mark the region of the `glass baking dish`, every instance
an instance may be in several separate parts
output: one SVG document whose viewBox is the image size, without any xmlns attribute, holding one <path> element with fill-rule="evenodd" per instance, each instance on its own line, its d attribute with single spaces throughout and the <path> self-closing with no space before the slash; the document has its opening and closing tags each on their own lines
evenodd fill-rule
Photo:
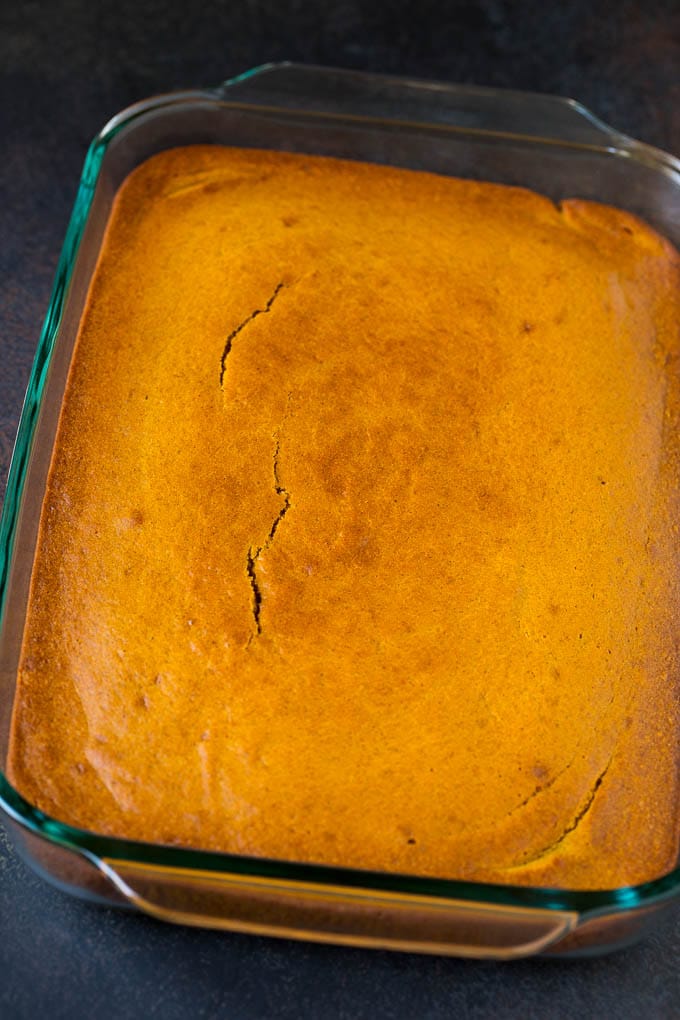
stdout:
<svg viewBox="0 0 680 1020">
<path fill-rule="evenodd" d="M 125 110 L 108 123 L 89 150 L 30 379 L 9 476 L 0 528 L 0 764 L 7 760 L 10 722 L 31 570 L 43 496 L 69 364 L 83 307 L 116 190 L 131 170 L 154 153 L 174 146 L 205 143 L 297 151 L 389 164 L 530 187 L 555 199 L 574 197 L 610 202 L 638 214 L 677 244 L 680 240 L 680 161 L 613 131 L 573 101 L 547 96 L 403 80 L 362 73 L 283 64 L 262 66 L 209 91 L 194 91 L 156 97 Z M 576 955 L 616 948 L 636 938 L 680 889 L 680 868 L 645 885 L 592 892 L 491 885 L 291 863 L 126 841 L 72 828 L 42 813 L 24 799 L 0 771 L 0 803 L 18 847 L 38 870 L 62 887 L 93 900 L 126 904 L 170 921 L 272 935 L 472 957 L 506 959 L 545 952 Z"/>
</svg>

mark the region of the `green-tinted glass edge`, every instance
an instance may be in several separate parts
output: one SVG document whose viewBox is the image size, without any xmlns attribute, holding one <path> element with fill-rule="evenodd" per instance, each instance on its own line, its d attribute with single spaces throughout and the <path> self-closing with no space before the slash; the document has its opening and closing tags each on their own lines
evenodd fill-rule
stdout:
<svg viewBox="0 0 680 1020">
<path fill-rule="evenodd" d="M 24 401 L 8 475 L 0 523 L 0 622 L 4 616 L 8 578 L 27 466 L 32 448 L 36 425 L 53 348 L 61 321 L 66 294 L 92 200 L 96 180 L 103 157 L 104 148 L 96 139 L 88 152 L 57 268 L 51 297 L 35 355 Z"/>
<path fill-rule="evenodd" d="M 26 802 L 0 769 L 0 806 L 9 817 L 32 832 L 97 864 L 103 858 L 150 865 L 304 883 L 425 896 L 499 906 L 578 912 L 583 917 L 652 905 L 677 896 L 680 891 L 680 866 L 660 878 L 640 885 L 593 891 L 500 885 L 377 872 L 243 856 L 139 842 L 104 836 L 60 822 Z M 76 258 L 87 221 L 106 147 L 120 130 L 151 109 L 196 98 L 226 106 L 226 99 L 218 90 L 169 94 L 138 104 L 112 119 L 92 142 L 87 155 L 57 268 L 53 289 L 29 379 L 10 466 L 0 521 L 0 628 L 4 618 L 7 587 L 21 501 L 46 378 Z M 264 64 L 225 82 L 224 86 L 243 82 L 278 65 Z M 657 155 L 656 150 L 621 135 L 617 136 L 631 146 Z M 375 120 L 379 119 L 341 116 L 337 119 Z M 596 148 L 571 143 L 572 148 Z M 620 155 L 629 156 L 634 153 L 619 150 Z M 237 101 L 234 106 L 254 105 Z M 290 115 L 289 108 L 279 112 Z M 492 135 L 496 132 L 472 132 Z"/>
</svg>

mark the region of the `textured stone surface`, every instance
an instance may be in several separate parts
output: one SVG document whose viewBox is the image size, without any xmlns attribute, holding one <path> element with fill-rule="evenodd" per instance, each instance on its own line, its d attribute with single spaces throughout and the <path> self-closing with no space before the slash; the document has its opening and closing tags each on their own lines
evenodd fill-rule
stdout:
<svg viewBox="0 0 680 1020">
<path fill-rule="evenodd" d="M 177 0 L 54 0 L 12 0 L 0 7 L 0 487 L 2 493 L 21 403 L 87 144 L 108 117 L 135 100 L 169 89 L 212 84 L 264 61 L 286 59 L 574 96 L 621 130 L 680 155 L 680 8 L 675 0 L 578 0 L 566 5 L 537 0 L 473 0 L 443 4 L 433 0 L 329 1 L 234 0 L 193 9 Z M 577 962 L 531 961 L 502 965 L 314 946 L 169 927 L 127 913 L 95 908 L 57 892 L 26 869 L 6 843 L 0 823 L 0 1015 L 4 1019 L 162 1016 L 167 1019 L 191 1017 L 467 1017 L 669 1017 L 679 1015 L 680 912 L 674 910 L 641 945 L 608 957 Z"/>
</svg>

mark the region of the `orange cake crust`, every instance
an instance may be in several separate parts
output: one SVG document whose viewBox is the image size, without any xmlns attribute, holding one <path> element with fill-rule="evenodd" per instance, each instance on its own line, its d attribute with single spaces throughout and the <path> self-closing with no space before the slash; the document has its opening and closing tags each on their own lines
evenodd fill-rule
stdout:
<svg viewBox="0 0 680 1020">
<path fill-rule="evenodd" d="M 37 807 L 70 824 L 117 836 L 293 860 L 505 883 L 601 888 L 642 882 L 672 868 L 678 856 L 677 694 L 678 348 L 680 260 L 671 245 L 630 214 L 580 200 L 554 203 L 526 190 L 333 159 L 205 146 L 166 151 L 139 167 L 119 190 L 77 339 L 42 514 L 19 676 L 8 765 L 10 780 Z"/>
</svg>

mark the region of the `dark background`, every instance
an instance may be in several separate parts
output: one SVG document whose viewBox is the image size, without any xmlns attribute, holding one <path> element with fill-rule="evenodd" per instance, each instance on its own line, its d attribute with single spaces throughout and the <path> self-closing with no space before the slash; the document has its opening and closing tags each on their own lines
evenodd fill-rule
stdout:
<svg viewBox="0 0 680 1020">
<path fill-rule="evenodd" d="M 0 490 L 2 494 L 23 394 L 87 145 L 106 120 L 125 105 L 158 92 L 216 83 L 263 61 L 288 59 L 429 78 L 558 93 L 576 98 L 621 130 L 680 156 L 680 1 L 549 0 L 453 2 L 426 0 L 319 0 L 234 0 L 229 4 L 147 0 L 63 0 L 54 3 L 0 1 Z M 567 962 L 540 960 L 501 965 L 316 946 L 166 926 L 132 914 L 91 907 L 53 890 L 26 869 L 6 842 L 0 822 L 0 1017 L 4 1020 L 39 1017 L 288 1018 L 309 1017 L 520 1018 L 680 1017 L 680 912 L 674 910 L 641 945 L 605 958 Z"/>
</svg>

